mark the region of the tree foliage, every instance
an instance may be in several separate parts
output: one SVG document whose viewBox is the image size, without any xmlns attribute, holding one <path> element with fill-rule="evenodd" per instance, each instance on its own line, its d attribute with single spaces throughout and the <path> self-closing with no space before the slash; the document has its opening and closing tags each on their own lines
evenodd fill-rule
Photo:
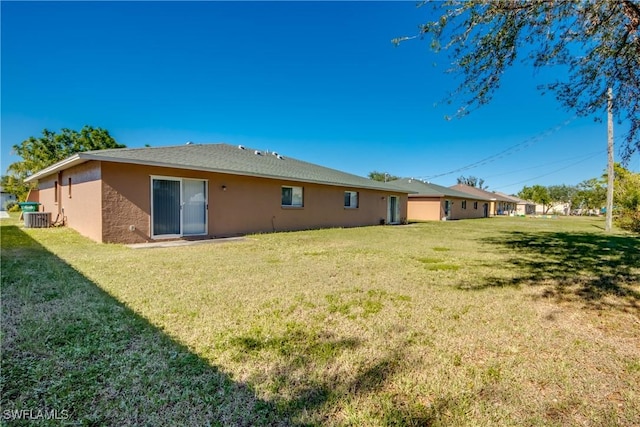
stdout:
<svg viewBox="0 0 640 427">
<path fill-rule="evenodd" d="M 548 188 L 541 185 L 534 185 L 530 187 L 526 186 L 517 194 L 519 198 L 532 201 L 543 206 L 544 213 L 546 214 L 551 207 L 552 200 L 549 194 Z"/>
<path fill-rule="evenodd" d="M 622 157 L 627 160 L 640 146 L 640 2 L 636 0 L 577 0 L 559 1 L 537 0 L 450 0 L 428 2 L 433 9 L 434 18 L 421 25 L 417 35 L 393 39 L 395 45 L 407 39 L 430 36 L 432 48 L 437 51 L 445 50 L 451 55 L 452 71 L 463 74 L 463 81 L 450 98 L 463 97 L 457 115 L 461 116 L 482 105 L 489 103 L 500 84 L 503 73 L 520 57 L 535 68 L 557 66 L 566 71 L 566 79 L 548 82 L 540 89 L 552 91 L 563 106 L 581 117 L 606 111 L 607 103 L 606 91 L 610 86 L 615 94 L 614 113 L 620 122 L 624 120 L 629 126 Z"/>
<path fill-rule="evenodd" d="M 24 200 L 32 185 L 24 183 L 24 179 L 41 170 L 78 152 L 114 148 L 122 148 L 126 146 L 116 142 L 106 129 L 85 126 L 79 131 L 63 128 L 59 134 L 44 128 L 41 138 L 31 137 L 13 146 L 13 151 L 23 159 L 9 165 L 7 169 L 7 175 L 2 177 L 2 185 L 5 191 L 16 195 L 19 200 Z"/>
<path fill-rule="evenodd" d="M 624 168 L 620 165 L 616 163 L 614 177 L 615 177 L 614 194 L 614 217 L 617 225 L 622 228 L 639 233 L 640 233 L 640 173 L 634 173 Z"/>
<path fill-rule="evenodd" d="M 393 175 L 390 174 L 386 172 L 373 171 L 368 174 L 368 178 L 375 181 L 384 182 L 388 182 L 400 179 L 400 177 Z"/>
<path fill-rule="evenodd" d="M 572 205 L 577 208 L 590 210 L 593 209 L 601 209 L 606 203 L 606 198 L 607 184 L 605 179 L 599 178 L 593 178 L 586 180 L 579 183 L 576 188 L 576 192 L 572 200 Z"/>
<path fill-rule="evenodd" d="M 485 190 L 489 188 L 488 186 L 484 185 L 484 179 L 475 177 L 476 176 L 472 176 L 464 177 L 466 176 L 461 176 L 457 178 L 457 183 Z"/>
<path fill-rule="evenodd" d="M 576 186 L 570 186 L 563 184 L 561 185 L 553 185 L 547 187 L 550 198 L 553 203 L 561 203 L 572 204 L 572 201 L 577 191 Z"/>
</svg>

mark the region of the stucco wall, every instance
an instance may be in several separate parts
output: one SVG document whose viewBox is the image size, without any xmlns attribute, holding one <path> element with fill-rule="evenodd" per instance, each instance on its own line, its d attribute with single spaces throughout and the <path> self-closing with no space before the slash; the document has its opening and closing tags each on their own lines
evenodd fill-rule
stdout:
<svg viewBox="0 0 640 427">
<path fill-rule="evenodd" d="M 451 208 L 451 219 L 467 219 L 480 218 L 484 217 L 484 211 L 483 204 L 488 202 L 481 201 L 472 199 L 451 198 L 452 203 Z M 466 201 L 466 209 L 463 208 L 463 201 Z M 474 206 L 474 202 L 477 202 L 477 210 Z"/>
<path fill-rule="evenodd" d="M 445 216 L 444 205 L 446 200 L 450 200 L 450 208 L 449 219 L 454 220 L 463 219 L 480 218 L 484 217 L 484 203 L 489 203 L 483 201 L 450 197 L 437 197 L 415 196 L 410 196 L 408 203 L 408 220 L 440 220 Z M 463 209 L 462 203 L 466 199 L 466 209 Z M 474 206 L 474 202 L 477 202 L 477 210 Z"/>
<path fill-rule="evenodd" d="M 64 215 L 67 225 L 96 241 L 102 241 L 102 227 L 101 214 L 102 204 L 101 197 L 100 162 L 91 161 L 61 172 L 60 206 L 65 210 L 60 213 Z"/>
<path fill-rule="evenodd" d="M 102 162 L 102 183 L 103 203 L 102 222 L 103 220 L 102 241 L 107 242 L 137 243 L 148 241 L 150 234 L 150 177 L 140 166 L 106 162 Z"/>
<path fill-rule="evenodd" d="M 427 221 L 432 220 L 437 221 L 441 220 L 444 215 L 444 211 L 441 202 L 441 198 L 435 197 L 411 196 L 408 201 L 408 219 L 411 221 Z"/>
<path fill-rule="evenodd" d="M 55 201 L 54 190 L 54 182 L 58 180 L 56 174 L 48 177 L 38 180 L 38 201 L 41 205 L 39 206 L 39 210 L 43 212 L 52 212 L 52 220 L 55 220 L 56 216 L 58 213 L 58 205 Z"/>
<path fill-rule="evenodd" d="M 96 241 L 102 241 L 101 200 L 100 162 L 91 161 L 68 169 L 40 180 L 38 185 L 39 193 L 40 211 L 52 212 L 52 220 L 61 222 L 64 218 L 65 224 L 82 234 Z M 58 191 L 57 198 L 55 194 L 56 182 Z"/>
<path fill-rule="evenodd" d="M 136 243 L 150 240 L 151 190 L 151 176 L 203 179 L 208 181 L 208 234 L 217 237 L 230 236 L 251 233 L 295 230 L 328 227 L 348 227 L 379 224 L 381 219 L 386 219 L 388 195 L 399 196 L 400 218 L 407 218 L 406 195 L 380 191 L 328 186 L 289 181 L 158 167 L 102 162 L 103 221 L 102 240 L 108 242 Z M 281 207 L 281 189 L 283 185 L 302 186 L 304 190 L 304 204 L 303 208 Z M 359 207 L 355 209 L 344 208 L 344 191 L 359 191 Z"/>
</svg>

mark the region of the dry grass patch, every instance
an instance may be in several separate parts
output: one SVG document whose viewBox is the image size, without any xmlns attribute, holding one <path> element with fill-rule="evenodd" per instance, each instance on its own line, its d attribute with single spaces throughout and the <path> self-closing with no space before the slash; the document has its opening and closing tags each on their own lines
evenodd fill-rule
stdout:
<svg viewBox="0 0 640 427">
<path fill-rule="evenodd" d="M 405 227 L 370 227 L 256 235 L 242 242 L 134 251 L 118 245 L 96 245 L 65 229 L 23 230 L 11 225 L 2 228 L 3 331 L 3 408 L 43 407 L 52 402 L 73 409 L 73 422 L 152 424 L 155 410 L 175 424 L 200 425 L 203 419 L 221 424 L 252 425 L 629 425 L 640 425 L 640 242 L 627 233 L 608 236 L 600 232 L 601 220 L 496 218 L 482 220 L 423 223 Z M 72 391 L 73 371 L 91 373 Z"/>
</svg>

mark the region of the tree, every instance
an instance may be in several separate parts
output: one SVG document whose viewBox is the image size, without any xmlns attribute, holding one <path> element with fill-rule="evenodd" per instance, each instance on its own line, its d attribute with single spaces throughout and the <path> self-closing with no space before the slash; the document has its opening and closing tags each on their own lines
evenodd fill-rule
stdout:
<svg viewBox="0 0 640 427">
<path fill-rule="evenodd" d="M 2 177 L 2 185 L 6 191 L 16 195 L 19 200 L 24 200 L 28 192 L 34 186 L 24 183 L 24 179 L 38 171 L 79 152 L 113 148 L 122 148 L 126 146 L 116 142 L 106 129 L 84 126 L 79 132 L 64 128 L 57 134 L 44 128 L 41 137 L 37 138 L 33 136 L 13 146 L 13 151 L 23 160 L 10 164 L 7 169 L 7 175 Z"/>
<path fill-rule="evenodd" d="M 615 179 L 614 192 L 614 216 L 616 224 L 620 227 L 640 234 L 640 173 L 634 173 L 624 168 L 620 165 L 616 163 L 614 175 Z"/>
<path fill-rule="evenodd" d="M 469 186 L 478 188 L 484 190 L 489 189 L 487 188 L 489 187 L 484 185 L 484 179 L 478 178 L 474 176 L 464 177 L 465 176 L 461 176 L 457 178 L 457 183 L 459 184 L 463 184 Z"/>
<path fill-rule="evenodd" d="M 565 204 L 569 206 L 569 209 L 571 209 L 573 198 L 577 191 L 576 187 L 562 184 L 563 185 L 556 185 L 548 186 L 547 188 L 552 204 Z M 566 211 L 565 214 L 569 214 Z"/>
<path fill-rule="evenodd" d="M 551 207 L 552 200 L 546 187 L 539 185 L 534 185 L 530 187 L 526 186 L 517 194 L 519 198 L 532 201 L 543 206 L 543 212 L 546 214 Z"/>
<path fill-rule="evenodd" d="M 386 172 L 373 171 L 368 174 L 368 178 L 372 180 L 383 182 L 387 182 L 396 180 L 400 179 L 400 177 L 393 175 L 390 174 Z"/>
<path fill-rule="evenodd" d="M 636 210 L 640 207 L 640 173 L 634 173 L 623 167 L 619 164 L 615 164 L 615 169 L 614 176 L 616 181 L 616 185 L 614 185 L 614 202 L 615 206 L 621 209 Z"/>
<path fill-rule="evenodd" d="M 600 209 L 606 204 L 606 181 L 597 178 L 593 178 L 581 182 L 577 186 L 577 190 L 572 201 L 572 205 L 580 208 L 581 209 Z"/>
<path fill-rule="evenodd" d="M 613 112 L 618 119 L 629 124 L 622 157 L 627 161 L 640 146 L 640 2 L 635 0 L 550 1 L 546 0 L 449 0 L 445 2 L 434 1 L 430 3 L 436 18 L 421 25 L 417 35 L 392 39 L 396 45 L 405 40 L 430 36 L 432 48 L 436 51 L 445 50 L 451 54 L 452 71 L 463 74 L 463 81 L 448 99 L 451 103 L 458 95 L 463 97 L 457 116 L 462 116 L 474 109 L 490 102 L 501 81 L 502 75 L 520 55 L 536 69 L 557 66 L 566 72 L 566 78 L 543 85 L 540 89 L 553 92 L 562 106 L 580 116 L 588 116 L 607 109 L 607 89 L 612 87 L 614 95 Z"/>
</svg>

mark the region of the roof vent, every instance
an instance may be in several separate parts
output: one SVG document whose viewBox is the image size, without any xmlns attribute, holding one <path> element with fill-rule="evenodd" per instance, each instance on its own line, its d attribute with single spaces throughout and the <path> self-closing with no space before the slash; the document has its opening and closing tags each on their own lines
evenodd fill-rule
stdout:
<svg viewBox="0 0 640 427">
<path fill-rule="evenodd" d="M 242 145 L 238 145 L 238 147 L 240 150 L 244 150 L 246 148 Z"/>
<path fill-rule="evenodd" d="M 278 154 L 277 153 L 276 157 L 281 160 L 285 159 L 284 158 L 284 157 Z"/>
<path fill-rule="evenodd" d="M 274 152 L 271 153 L 272 155 L 277 157 L 278 155 L 278 153 L 274 151 Z"/>
<path fill-rule="evenodd" d="M 255 149 L 254 154 L 260 156 L 262 155 L 262 152 L 258 150 L 256 150 Z"/>
<path fill-rule="evenodd" d="M 185 143 L 187 144 L 185 145 L 191 145 L 195 144 L 191 141 L 189 141 Z"/>
</svg>

